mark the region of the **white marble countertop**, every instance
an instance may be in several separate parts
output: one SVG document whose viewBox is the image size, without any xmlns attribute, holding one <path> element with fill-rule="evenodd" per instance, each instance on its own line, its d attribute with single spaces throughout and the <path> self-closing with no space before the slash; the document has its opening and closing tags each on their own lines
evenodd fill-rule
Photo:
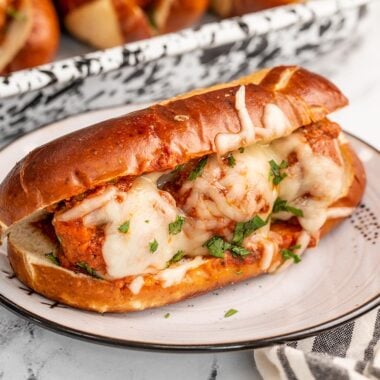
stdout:
<svg viewBox="0 0 380 380">
<path fill-rule="evenodd" d="M 251 351 L 213 354 L 175 354 L 142 352 L 97 345 L 68 338 L 40 328 L 0 307 L 0 379 L 26 379 L 30 380 L 65 379 L 153 379 L 157 380 L 164 379 L 202 379 L 207 380 L 222 379 L 260 379 L 254 367 Z M 351 105 L 333 116 L 334 120 L 339 121 L 345 129 L 358 136 L 380 149 L 380 129 L 377 125 L 380 118 L 380 1 L 375 0 L 370 11 L 366 36 L 358 41 L 349 51 L 336 57 L 331 55 L 307 66 L 311 69 L 318 71 L 332 79 L 345 93 L 350 99 Z"/>
</svg>

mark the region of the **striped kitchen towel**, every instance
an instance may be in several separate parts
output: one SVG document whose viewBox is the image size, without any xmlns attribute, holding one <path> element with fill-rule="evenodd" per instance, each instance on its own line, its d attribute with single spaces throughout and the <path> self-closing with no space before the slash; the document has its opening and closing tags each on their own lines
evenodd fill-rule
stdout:
<svg viewBox="0 0 380 380">
<path fill-rule="evenodd" d="M 311 338 L 285 344 L 255 350 L 254 353 L 257 369 L 265 380 L 341 380 L 380 379 L 380 308 L 378 308 L 355 320 Z"/>
</svg>

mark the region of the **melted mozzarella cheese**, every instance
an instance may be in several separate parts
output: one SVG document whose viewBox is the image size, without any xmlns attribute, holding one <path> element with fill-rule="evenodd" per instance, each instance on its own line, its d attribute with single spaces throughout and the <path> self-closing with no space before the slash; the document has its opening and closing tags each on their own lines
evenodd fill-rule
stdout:
<svg viewBox="0 0 380 380">
<path fill-rule="evenodd" d="M 134 295 L 139 294 L 141 290 L 144 285 L 144 280 L 143 276 L 138 276 L 129 284 L 129 288 Z"/>
<path fill-rule="evenodd" d="M 343 131 L 341 131 L 338 137 L 338 142 L 339 140 L 340 144 L 344 145 L 349 144 L 349 141 Z"/>
<path fill-rule="evenodd" d="M 237 111 L 240 122 L 241 128 L 238 133 L 222 133 L 217 135 L 215 139 L 215 145 L 218 156 L 221 156 L 231 151 L 237 150 L 239 147 L 251 145 L 256 140 L 260 140 L 264 142 L 272 140 L 275 138 L 283 136 L 291 132 L 291 125 L 286 115 L 277 105 L 269 103 L 265 106 L 262 121 L 264 128 L 255 126 L 250 116 L 246 105 L 245 96 L 245 87 L 243 84 L 236 93 L 235 98 L 235 107 Z"/>
<path fill-rule="evenodd" d="M 278 249 L 278 239 L 274 238 L 274 233 L 270 232 L 270 222 L 264 226 L 256 231 L 252 234 L 245 238 L 243 244 L 245 248 L 253 252 L 257 251 L 261 251 L 262 255 L 260 262 L 260 267 L 263 271 L 267 270 L 270 266 L 272 262 L 274 254 Z M 279 239 L 282 241 L 282 238 Z"/>
<path fill-rule="evenodd" d="M 255 141 L 255 128 L 246 106 L 245 99 L 245 87 L 243 84 L 236 93 L 235 98 L 235 107 L 237 111 L 240 120 L 241 128 L 240 132 L 235 134 L 233 133 L 222 133 L 217 135 L 215 139 L 215 146 L 219 156 L 223 155 L 231 151 L 237 150 L 239 147 L 249 145 Z"/>
<path fill-rule="evenodd" d="M 341 197 L 347 191 L 347 180 L 345 171 L 343 165 L 339 165 L 328 157 L 322 156 L 314 153 L 309 145 L 303 139 L 301 133 L 293 133 L 292 135 L 275 141 L 271 144 L 272 148 L 279 154 L 279 156 L 286 160 L 289 154 L 295 152 L 299 161 L 287 169 L 287 176 L 281 183 L 279 187 L 279 197 L 286 200 L 293 206 L 302 210 L 304 216 L 299 218 L 300 225 L 311 234 L 316 233 L 322 226 L 325 222 L 328 216 L 327 211 L 328 206 Z M 278 219 L 287 220 L 293 215 L 285 212 L 281 212 L 274 215 Z"/>
<path fill-rule="evenodd" d="M 187 262 L 182 262 L 177 266 L 173 268 L 168 268 L 159 272 L 155 277 L 161 281 L 164 288 L 172 286 L 181 282 L 187 273 L 190 269 L 194 269 L 198 267 L 203 264 L 204 260 L 199 256 Z"/>
<path fill-rule="evenodd" d="M 120 278 L 131 275 L 136 275 L 165 268 L 167 261 L 171 259 L 178 249 L 186 244 L 182 232 L 176 235 L 170 235 L 168 225 L 175 220 L 179 213 L 174 200 L 169 193 L 160 191 L 150 179 L 143 177 L 138 177 L 128 192 L 122 192 L 112 186 L 101 195 L 87 198 L 77 206 L 58 217 L 62 220 L 68 220 L 82 217 L 85 226 L 104 226 L 105 238 L 103 246 L 103 256 L 106 266 L 108 275 L 112 278 Z M 128 233 L 122 233 L 117 229 L 128 220 L 130 224 Z M 158 244 L 157 252 L 151 253 L 149 244 L 155 240 Z"/>
<path fill-rule="evenodd" d="M 128 192 L 123 192 L 110 185 L 102 194 L 90 196 L 69 210 L 57 216 L 58 220 L 65 221 L 82 218 L 85 226 L 102 226 L 106 235 L 102 249 L 109 278 L 121 278 L 126 276 L 160 272 L 155 275 L 166 288 L 181 281 L 188 270 L 202 264 L 202 257 L 189 261 L 185 261 L 173 268 L 163 269 L 178 250 L 183 250 L 187 256 L 207 255 L 209 251 L 201 245 L 218 231 L 229 238 L 236 222 L 244 222 L 259 214 L 264 220 L 269 214 L 277 197 L 287 200 L 290 205 L 302 209 L 304 216 L 298 220 L 305 231 L 301 233 L 299 243 L 302 247 L 296 253 L 301 254 L 308 244 L 312 233 L 314 237 L 327 218 L 347 216 L 352 212 L 351 208 L 327 208 L 344 193 L 347 185 L 343 165 L 339 166 L 330 158 L 315 154 L 310 147 L 302 138 L 302 134 L 296 132 L 289 136 L 276 140 L 269 145 L 255 144 L 246 148 L 244 153 L 232 152 L 237 163 L 232 167 L 220 160 L 217 155 L 210 155 L 202 173 L 193 181 L 185 181 L 179 190 L 180 210 L 170 194 L 157 188 L 157 179 L 165 177 L 159 172 L 137 178 Z M 271 263 L 280 243 L 271 238 L 269 223 L 244 239 L 244 247 L 253 251 L 259 249 L 263 252 L 260 264 L 261 269 L 272 271 Z M 287 176 L 275 187 L 270 176 L 270 160 L 280 163 L 295 151 L 298 161 L 287 169 Z M 282 134 L 289 126 L 285 117 L 274 106 L 267 109 L 265 124 L 276 134 Z M 242 107 L 244 91 L 240 89 L 237 98 L 242 116 L 242 136 L 252 138 L 253 126 L 246 119 L 247 114 Z M 177 235 L 170 235 L 168 225 L 184 212 L 187 217 L 181 232 Z M 137 295 L 145 282 L 140 275 L 130 285 L 131 291 Z M 128 233 L 121 233 L 118 228 L 128 220 L 130 224 Z M 159 247 L 155 253 L 150 253 L 149 244 L 156 240 Z M 287 220 L 292 214 L 276 213 L 275 218 Z"/>
<path fill-rule="evenodd" d="M 212 229 L 223 228 L 232 221 L 237 222 L 246 221 L 258 213 L 266 215 L 270 212 L 277 195 L 276 190 L 269 178 L 270 160 L 277 159 L 275 154 L 268 146 L 256 145 L 246 148 L 244 153 L 234 152 L 236 163 L 234 168 L 219 162 L 215 155 L 210 156 L 202 174 L 193 181 L 186 181 L 178 192 L 187 199 L 181 206 L 184 211 L 195 219 L 201 221 L 204 229 Z"/>
<path fill-rule="evenodd" d="M 355 209 L 356 208 L 344 207 L 332 207 L 326 210 L 328 211 L 326 213 L 327 219 L 342 218 L 346 217 L 352 214 Z"/>
<path fill-rule="evenodd" d="M 310 241 L 311 237 L 306 231 L 302 231 L 299 236 L 297 240 L 296 245 L 297 245 L 301 246 L 299 248 L 294 250 L 293 252 L 299 256 L 300 256 L 304 253 L 308 246 Z M 283 271 L 294 263 L 293 259 L 288 259 L 275 271 L 277 272 L 281 272 Z"/>
<path fill-rule="evenodd" d="M 286 135 L 291 130 L 291 125 L 288 119 L 284 113 L 277 105 L 269 103 L 265 106 L 263 118 L 263 125 L 265 126 L 265 130 L 269 130 L 269 136 L 271 139 Z"/>
<path fill-rule="evenodd" d="M 101 194 L 94 197 L 90 197 L 79 203 L 79 204 L 60 215 L 59 215 L 57 219 L 64 222 L 69 221 L 75 219 L 82 218 L 90 213 L 94 210 L 98 209 L 105 205 L 114 198 L 117 193 L 117 188 L 111 187 L 105 191 Z"/>
<path fill-rule="evenodd" d="M 269 269 L 270 266 L 272 262 L 273 257 L 275 253 L 275 252 L 278 248 L 275 242 L 266 239 L 264 240 L 263 241 L 263 252 L 262 257 L 260 263 L 260 267 L 263 271 Z"/>
</svg>

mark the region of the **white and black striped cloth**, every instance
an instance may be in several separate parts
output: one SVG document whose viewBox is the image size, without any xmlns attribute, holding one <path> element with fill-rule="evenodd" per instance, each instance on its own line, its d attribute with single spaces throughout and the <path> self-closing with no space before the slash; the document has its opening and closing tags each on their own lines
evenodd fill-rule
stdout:
<svg viewBox="0 0 380 380">
<path fill-rule="evenodd" d="M 265 380 L 348 380 L 371 379 L 380 379 L 380 307 L 355 320 L 316 336 L 295 342 L 255 350 L 254 353 L 257 369 Z"/>
</svg>

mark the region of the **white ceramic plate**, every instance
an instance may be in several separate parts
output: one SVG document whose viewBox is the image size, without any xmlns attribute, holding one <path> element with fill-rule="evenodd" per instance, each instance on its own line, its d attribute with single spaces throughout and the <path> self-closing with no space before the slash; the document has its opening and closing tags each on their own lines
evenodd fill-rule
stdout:
<svg viewBox="0 0 380 380">
<path fill-rule="evenodd" d="M 229 350 L 262 346 L 276 342 L 301 338 L 347 321 L 371 309 L 380 303 L 380 285 L 379 218 L 380 212 L 379 177 L 380 157 L 379 152 L 355 138 L 351 137 L 351 142 L 365 164 L 368 180 L 368 185 L 363 202 L 354 215 L 323 240 L 318 248 L 309 250 L 299 265 L 294 265 L 282 274 L 268 275 L 170 306 L 148 311 L 128 314 L 99 314 L 76 310 L 48 300 L 28 289 L 16 279 L 8 263 L 4 246 L 0 256 L 0 300 L 7 307 L 45 327 L 62 333 L 99 342 L 130 347 L 177 350 Z M 58 136 L 96 121 L 131 110 L 131 106 L 74 117 L 39 130 L 21 138 L 0 152 L 0 180 L 4 177 L 14 164 L 30 150 Z M 225 312 L 232 308 L 239 311 L 229 318 L 224 318 Z M 168 312 L 170 317 L 164 318 Z"/>
</svg>

